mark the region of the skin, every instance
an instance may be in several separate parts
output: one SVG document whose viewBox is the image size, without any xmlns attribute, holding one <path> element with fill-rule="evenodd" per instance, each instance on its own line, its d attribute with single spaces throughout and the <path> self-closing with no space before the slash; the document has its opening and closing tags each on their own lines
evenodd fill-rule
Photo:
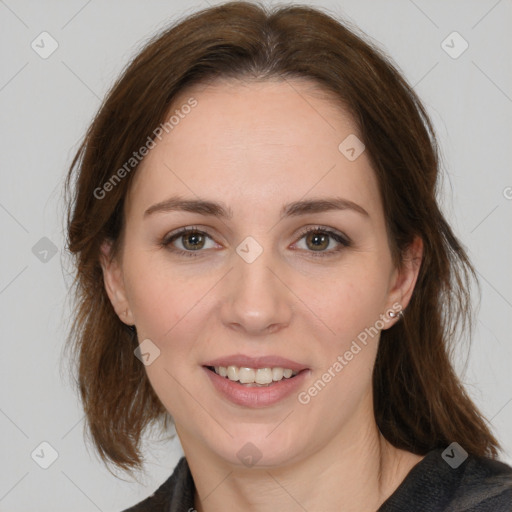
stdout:
<svg viewBox="0 0 512 512">
<path fill-rule="evenodd" d="M 199 104 L 146 156 L 136 174 L 125 203 L 125 226 L 121 253 L 111 260 L 108 242 L 102 246 L 102 261 L 106 290 L 121 321 L 137 326 L 139 341 L 150 339 L 162 352 L 145 370 L 155 391 L 173 419 L 196 484 L 196 509 L 201 512 L 229 510 L 338 511 L 375 511 L 423 457 L 394 448 L 380 435 L 373 412 L 371 378 L 379 341 L 378 334 L 307 404 L 300 404 L 295 393 L 274 405 L 257 409 L 232 404 L 218 395 L 201 366 L 205 361 L 231 354 L 277 355 L 302 363 L 310 369 L 301 392 L 318 380 L 366 327 L 373 326 L 396 302 L 406 308 L 416 281 L 423 247 L 419 238 L 412 244 L 399 270 L 393 265 L 378 186 L 366 152 L 350 162 L 337 148 L 348 135 L 360 133 L 352 117 L 310 81 L 228 81 L 189 88 L 175 102 L 175 109 L 193 95 Z M 174 195 L 220 201 L 234 213 L 229 220 L 192 212 L 172 211 L 144 216 L 145 209 Z M 366 209 L 366 216 L 349 209 L 279 219 L 280 207 L 293 201 L 334 196 L 345 198 Z M 172 231 L 192 225 L 208 234 L 198 257 L 185 257 L 161 245 L 163 239 Z M 320 226 L 340 232 L 352 241 L 346 248 L 330 237 L 321 250 L 330 254 L 322 258 L 300 230 Z M 248 235 L 254 238 L 264 251 L 253 263 L 246 263 L 235 250 Z M 249 441 L 258 448 L 262 458 L 252 467 L 243 466 L 236 453 Z M 190 237 L 175 239 L 173 247 L 191 252 Z M 387 317 L 386 330 L 399 320 Z"/>
</svg>

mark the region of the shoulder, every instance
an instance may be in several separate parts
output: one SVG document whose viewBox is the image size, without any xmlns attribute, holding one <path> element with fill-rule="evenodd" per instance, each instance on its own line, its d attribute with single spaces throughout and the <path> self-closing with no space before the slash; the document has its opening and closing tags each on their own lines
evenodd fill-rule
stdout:
<svg viewBox="0 0 512 512">
<path fill-rule="evenodd" d="M 461 476 L 460 483 L 455 490 L 452 507 L 454 512 L 512 512 L 512 467 L 502 462 L 484 457 L 469 456 L 466 465 L 461 466 Z"/>
<path fill-rule="evenodd" d="M 182 457 L 179 461 L 172 474 L 154 493 L 147 498 L 122 512 L 160 512 L 164 510 L 171 512 L 179 511 L 184 512 L 194 508 L 194 495 L 195 489 L 193 480 L 185 457 Z"/>
<path fill-rule="evenodd" d="M 461 457 L 461 452 L 440 448 L 431 451 L 418 463 L 411 470 L 395 491 L 382 505 L 378 512 L 402 512 L 408 510 L 420 510 L 424 512 L 512 512 L 512 467 L 502 462 L 489 458 L 466 454 Z"/>
</svg>

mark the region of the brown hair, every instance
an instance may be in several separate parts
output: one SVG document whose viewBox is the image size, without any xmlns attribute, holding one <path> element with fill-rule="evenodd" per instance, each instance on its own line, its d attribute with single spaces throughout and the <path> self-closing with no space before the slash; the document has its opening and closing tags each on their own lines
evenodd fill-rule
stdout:
<svg viewBox="0 0 512 512">
<path fill-rule="evenodd" d="M 77 386 L 85 410 L 87 427 L 102 459 L 128 471 L 142 466 L 140 443 L 144 428 L 156 423 L 166 429 L 172 420 L 153 390 L 142 365 L 133 352 L 138 343 L 117 316 L 106 294 L 99 259 L 100 242 L 111 239 L 115 255 L 120 246 L 123 227 L 123 203 L 137 166 L 101 199 L 95 194 L 131 156 L 133 152 L 154 138 L 153 131 L 167 118 L 172 100 L 188 86 L 219 77 L 259 79 L 309 79 L 335 95 L 355 118 L 378 180 L 394 262 L 400 266 L 401 256 L 417 234 L 423 240 L 424 254 L 416 286 L 403 320 L 382 333 L 373 376 L 374 410 L 377 424 L 385 438 L 396 447 L 420 454 L 456 441 L 472 454 L 496 458 L 500 447 L 453 370 L 450 360 L 454 342 L 464 333 L 471 336 L 472 314 L 469 290 L 475 273 L 465 252 L 442 215 L 436 200 L 439 169 L 437 144 L 430 121 L 417 95 L 380 51 L 331 16 L 316 9 L 302 6 L 284 6 L 270 12 L 255 3 L 232 2 L 199 11 L 154 38 L 128 66 L 106 97 L 73 161 L 65 184 L 68 195 L 68 248 L 76 259 L 75 314 L 68 341 L 76 362 Z"/>
</svg>

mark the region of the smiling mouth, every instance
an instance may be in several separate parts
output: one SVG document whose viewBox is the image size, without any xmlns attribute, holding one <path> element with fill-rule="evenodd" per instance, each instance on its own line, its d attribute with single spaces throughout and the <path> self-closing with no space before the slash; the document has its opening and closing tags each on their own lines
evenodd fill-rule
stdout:
<svg viewBox="0 0 512 512">
<path fill-rule="evenodd" d="M 269 387 L 281 381 L 288 380 L 293 378 L 301 372 L 281 367 L 275 367 L 255 368 L 231 366 L 206 366 L 206 368 L 219 376 L 247 387 Z"/>
</svg>

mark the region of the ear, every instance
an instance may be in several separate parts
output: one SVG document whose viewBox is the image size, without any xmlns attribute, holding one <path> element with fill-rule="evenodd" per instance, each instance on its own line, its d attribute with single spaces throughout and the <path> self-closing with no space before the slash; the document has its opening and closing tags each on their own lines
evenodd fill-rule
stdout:
<svg viewBox="0 0 512 512">
<path fill-rule="evenodd" d="M 417 235 L 408 247 L 403 255 L 401 264 L 399 268 L 395 268 L 392 278 L 392 283 L 389 295 L 388 311 L 392 311 L 396 313 L 405 309 L 409 303 L 417 280 L 423 256 L 423 240 Z M 396 316 L 393 321 L 388 324 L 386 328 L 390 327 L 400 318 Z"/>
<path fill-rule="evenodd" d="M 133 317 L 126 294 L 122 270 L 118 260 L 112 255 L 112 241 L 105 240 L 101 245 L 100 250 L 100 262 L 103 272 L 104 283 L 107 294 L 114 309 L 122 322 L 128 325 L 134 325 Z"/>
</svg>

